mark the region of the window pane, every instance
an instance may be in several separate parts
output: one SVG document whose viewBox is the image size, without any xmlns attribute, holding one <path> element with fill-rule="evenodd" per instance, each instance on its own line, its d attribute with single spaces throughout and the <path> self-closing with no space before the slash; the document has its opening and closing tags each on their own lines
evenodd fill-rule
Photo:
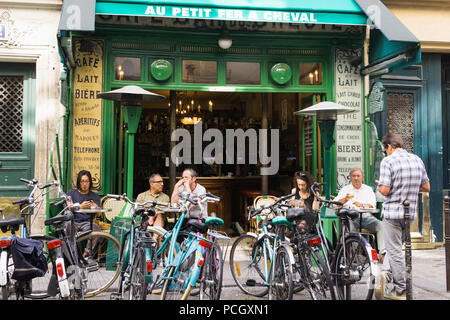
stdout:
<svg viewBox="0 0 450 320">
<path fill-rule="evenodd" d="M 302 85 L 322 85 L 323 72 L 322 69 L 322 63 L 300 63 L 300 75 L 299 84 Z"/>
<path fill-rule="evenodd" d="M 0 152 L 22 152 L 22 135 L 23 113 L 23 92 L 24 78 L 19 76 L 0 76 Z"/>
<path fill-rule="evenodd" d="M 208 83 L 213 84 L 217 83 L 217 61 L 210 61 L 188 60 L 183 60 L 182 66 L 183 70 L 182 81 L 188 83 Z"/>
<path fill-rule="evenodd" d="M 240 62 L 226 62 L 226 70 L 227 78 L 226 82 L 229 84 L 260 84 L 260 63 Z"/>
<path fill-rule="evenodd" d="M 141 81 L 140 70 L 141 70 L 140 65 L 140 58 L 122 57 L 115 57 L 115 80 Z"/>
</svg>

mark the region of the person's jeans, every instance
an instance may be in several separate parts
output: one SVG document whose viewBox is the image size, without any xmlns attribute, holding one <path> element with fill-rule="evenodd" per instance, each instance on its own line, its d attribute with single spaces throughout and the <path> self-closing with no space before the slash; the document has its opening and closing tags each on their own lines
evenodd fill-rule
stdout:
<svg viewBox="0 0 450 320">
<path fill-rule="evenodd" d="M 376 234 L 378 252 L 382 254 L 385 249 L 385 243 L 383 231 L 383 223 L 370 213 L 363 213 L 362 220 L 361 224 L 363 229 L 366 229 Z M 359 231 L 360 221 L 359 217 L 353 221 L 350 225 L 350 229 L 352 232 Z"/>
<path fill-rule="evenodd" d="M 75 230 L 76 234 L 80 232 L 91 230 L 90 223 L 89 219 L 88 221 L 76 222 L 74 222 Z M 92 241 L 88 241 L 92 243 L 88 243 L 84 251 L 86 255 L 87 254 L 91 254 L 90 249 L 91 248 L 95 248 L 99 239 L 95 238 Z M 66 222 L 66 232 L 68 236 L 71 236 L 71 229 L 70 227 L 71 221 Z M 94 221 L 92 224 L 92 231 L 101 231 L 101 229 Z"/>
<path fill-rule="evenodd" d="M 391 284 L 387 286 L 387 290 L 391 292 L 395 289 L 398 294 L 402 294 L 406 288 L 406 272 L 405 257 L 402 248 L 405 237 L 405 223 L 403 219 L 383 219 L 383 228 L 385 239 L 386 248 L 387 252 L 383 263 L 382 270 L 385 273 L 387 281 Z M 409 223 L 412 224 L 413 220 Z"/>
</svg>

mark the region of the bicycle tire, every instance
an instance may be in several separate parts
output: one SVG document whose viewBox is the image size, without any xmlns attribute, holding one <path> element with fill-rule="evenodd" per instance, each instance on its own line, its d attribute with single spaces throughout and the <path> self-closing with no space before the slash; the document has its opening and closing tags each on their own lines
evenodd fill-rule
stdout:
<svg viewBox="0 0 450 320">
<path fill-rule="evenodd" d="M 287 249 L 283 246 L 279 246 L 275 255 L 273 269 L 271 273 L 269 282 L 270 282 L 271 291 L 277 300 L 291 300 L 293 296 L 294 283 L 293 280 L 293 270 L 290 258 Z"/>
<path fill-rule="evenodd" d="M 97 244 L 90 254 L 90 257 L 97 263 L 93 266 L 85 266 L 87 271 L 87 285 L 84 296 L 87 298 L 97 295 L 105 291 L 113 284 L 120 274 L 121 268 L 121 262 L 118 260 L 120 247 L 119 242 L 116 238 L 108 233 L 99 231 L 97 232 L 92 232 L 77 238 L 77 247 L 79 260 L 82 260 L 83 250 L 86 246 L 86 241 L 97 239 L 96 244 Z M 80 261 L 80 266 L 85 265 L 85 261 Z M 102 249 L 107 251 L 101 251 Z M 110 259 L 108 260 L 108 254 Z"/>
<path fill-rule="evenodd" d="M 145 255 L 144 248 L 138 247 L 135 252 L 136 252 L 132 269 L 131 274 L 131 280 L 129 292 L 129 300 L 145 300 L 147 295 L 147 287 L 145 279 Z"/>
<path fill-rule="evenodd" d="M 223 278 L 223 257 L 221 247 L 215 242 L 212 247 L 208 250 L 206 260 L 202 272 L 202 277 L 200 283 L 200 300 L 206 300 L 205 297 L 209 300 L 219 300 L 221 295 Z"/>
<path fill-rule="evenodd" d="M 310 293 L 313 300 L 336 300 L 336 298 L 333 281 L 327 265 L 322 257 L 319 252 L 312 250 L 309 253 L 308 265 L 309 265 L 307 272 L 308 272 L 308 277 L 310 280 Z"/>
<path fill-rule="evenodd" d="M 337 294 L 341 300 L 371 300 L 373 295 L 375 282 L 375 277 L 372 273 L 369 254 L 364 243 L 358 238 L 354 237 L 350 237 L 345 240 L 346 255 L 346 259 L 344 259 L 344 246 L 340 247 L 336 256 L 335 268 L 336 278 L 335 276 Z M 346 270 L 342 269 L 342 266 L 349 266 L 350 277 L 343 274 Z"/>
<path fill-rule="evenodd" d="M 233 244 L 230 253 L 230 267 L 233 278 L 235 282 L 242 291 L 247 294 L 258 297 L 262 297 L 266 295 L 269 289 L 265 282 L 264 268 L 263 247 L 261 246 L 262 242 L 260 242 L 253 236 L 245 234 L 237 238 Z"/>
<path fill-rule="evenodd" d="M 1 295 L 2 295 L 0 300 L 8 300 L 9 294 L 9 290 L 8 283 L 7 285 L 1 286 L 0 285 L 0 289 Z"/>
</svg>

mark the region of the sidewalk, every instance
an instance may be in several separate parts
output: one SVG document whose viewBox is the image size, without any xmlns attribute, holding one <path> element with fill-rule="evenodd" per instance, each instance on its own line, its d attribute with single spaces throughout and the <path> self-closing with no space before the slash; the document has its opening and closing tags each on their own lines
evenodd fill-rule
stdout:
<svg viewBox="0 0 450 320">
<path fill-rule="evenodd" d="M 445 250 L 444 246 L 435 249 L 425 250 L 412 250 L 412 268 L 413 298 L 416 300 L 450 300 L 450 292 L 446 292 L 446 273 Z"/>
</svg>

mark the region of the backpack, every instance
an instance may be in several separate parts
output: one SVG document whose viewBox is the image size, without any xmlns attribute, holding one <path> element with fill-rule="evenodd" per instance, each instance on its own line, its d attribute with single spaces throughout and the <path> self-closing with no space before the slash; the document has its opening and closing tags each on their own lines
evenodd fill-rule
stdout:
<svg viewBox="0 0 450 320">
<path fill-rule="evenodd" d="M 30 280 L 34 278 L 43 276 L 47 272 L 48 268 L 47 260 L 43 252 L 43 242 L 37 240 L 15 237 L 11 244 L 11 250 L 14 266 L 14 271 L 11 277 L 16 280 L 23 281 Z"/>
</svg>

